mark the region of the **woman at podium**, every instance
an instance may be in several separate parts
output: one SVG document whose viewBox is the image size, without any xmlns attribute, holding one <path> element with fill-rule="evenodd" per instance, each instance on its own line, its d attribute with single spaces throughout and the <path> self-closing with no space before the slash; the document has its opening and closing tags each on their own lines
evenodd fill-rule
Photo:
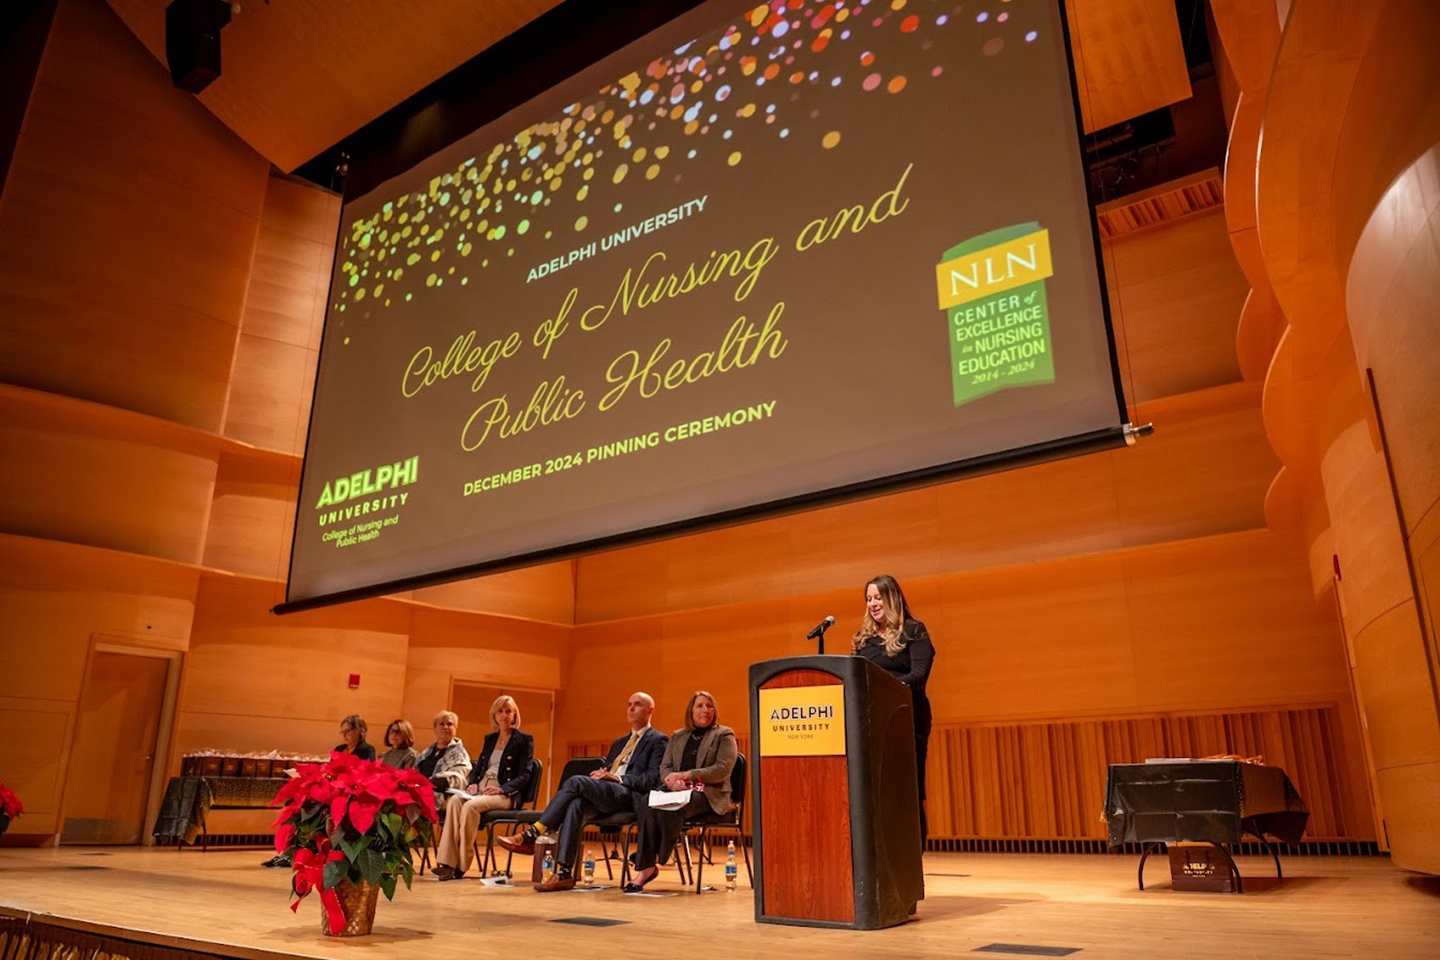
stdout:
<svg viewBox="0 0 1440 960">
<path fill-rule="evenodd" d="M 867 658 L 911 688 L 913 699 L 922 847 L 927 835 L 927 826 L 924 803 L 926 761 L 932 718 L 926 687 L 935 654 L 933 643 L 924 624 L 915 618 L 908 606 L 899 583 L 891 576 L 880 574 L 865 584 L 865 613 L 860 627 L 853 639 L 853 654 Z"/>
</svg>

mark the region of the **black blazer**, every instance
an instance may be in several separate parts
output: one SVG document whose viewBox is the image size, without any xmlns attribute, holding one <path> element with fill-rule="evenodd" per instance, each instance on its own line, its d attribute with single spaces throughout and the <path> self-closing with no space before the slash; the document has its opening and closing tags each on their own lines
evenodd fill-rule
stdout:
<svg viewBox="0 0 1440 960">
<path fill-rule="evenodd" d="M 668 736 L 651 727 L 646 731 L 637 744 L 628 764 L 626 773 L 621 776 L 620 782 L 633 792 L 646 793 L 658 787 L 660 765 L 669 740 Z M 615 741 L 606 757 L 606 769 L 611 769 L 631 737 L 627 733 Z"/>
<path fill-rule="evenodd" d="M 524 793 L 531 779 L 531 764 L 534 754 L 533 736 L 519 729 L 513 729 L 500 760 L 498 775 L 501 791 L 513 800 L 518 800 Z M 484 777 L 498 738 L 498 732 L 491 732 L 484 738 L 481 751 L 476 755 L 468 783 L 478 785 Z"/>
<path fill-rule="evenodd" d="M 377 755 L 374 746 L 365 740 L 361 740 L 354 751 L 354 755 L 363 760 L 375 760 Z M 337 752 L 344 753 L 348 751 L 348 745 L 342 742 L 334 748 L 333 752 Z"/>
</svg>

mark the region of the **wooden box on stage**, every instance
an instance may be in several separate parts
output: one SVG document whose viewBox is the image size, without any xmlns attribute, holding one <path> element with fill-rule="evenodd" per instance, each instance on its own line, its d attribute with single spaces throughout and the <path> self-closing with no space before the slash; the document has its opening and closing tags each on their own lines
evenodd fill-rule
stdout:
<svg viewBox="0 0 1440 960">
<path fill-rule="evenodd" d="M 1214 846 L 1208 844 L 1173 844 L 1168 847 L 1173 889 L 1189 891 L 1234 892 L 1234 879 L 1230 865 L 1221 851 Z"/>
<path fill-rule="evenodd" d="M 848 656 L 810 656 L 752 664 L 749 675 L 753 759 L 751 797 L 755 846 L 755 913 L 758 922 L 875 930 L 905 922 L 924 895 L 912 695 L 910 689 L 865 659 Z"/>
</svg>

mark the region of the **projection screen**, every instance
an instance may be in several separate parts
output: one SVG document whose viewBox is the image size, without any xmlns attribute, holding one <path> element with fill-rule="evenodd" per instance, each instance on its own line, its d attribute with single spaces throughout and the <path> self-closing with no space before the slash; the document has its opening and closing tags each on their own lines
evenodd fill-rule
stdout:
<svg viewBox="0 0 1440 960">
<path fill-rule="evenodd" d="M 1120 429 L 1123 413 L 1082 160 L 1065 29 L 1056 0 L 967 4 L 896 0 L 749 4 L 711 0 L 343 206 L 283 612 L 863 493 L 961 474 L 969 463 Z"/>
</svg>

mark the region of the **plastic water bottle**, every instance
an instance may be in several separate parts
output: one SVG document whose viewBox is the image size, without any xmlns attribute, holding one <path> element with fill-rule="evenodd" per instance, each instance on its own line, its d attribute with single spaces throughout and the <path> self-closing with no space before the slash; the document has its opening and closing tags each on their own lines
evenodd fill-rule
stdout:
<svg viewBox="0 0 1440 960">
<path fill-rule="evenodd" d="M 583 884 L 588 887 L 593 885 L 596 863 L 594 854 L 592 848 L 587 848 L 585 854 L 583 865 Z"/>
<path fill-rule="evenodd" d="M 543 861 L 542 871 L 546 876 L 554 871 L 554 862 L 552 850 L 553 845 L 547 844 Z"/>
<path fill-rule="evenodd" d="M 725 865 L 726 888 L 726 892 L 735 892 L 737 887 L 737 874 L 736 851 L 734 840 L 728 842 L 726 867 Z"/>
</svg>

